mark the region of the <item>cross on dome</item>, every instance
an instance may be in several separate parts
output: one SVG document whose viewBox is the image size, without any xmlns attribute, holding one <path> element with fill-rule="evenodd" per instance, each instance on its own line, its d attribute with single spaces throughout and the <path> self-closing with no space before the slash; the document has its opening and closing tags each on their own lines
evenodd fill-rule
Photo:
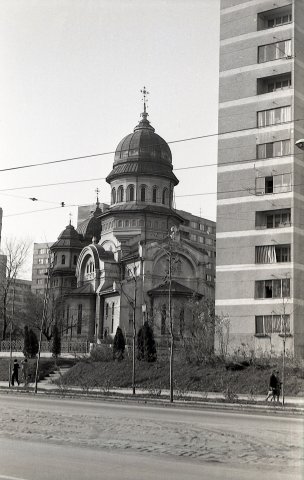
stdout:
<svg viewBox="0 0 304 480">
<path fill-rule="evenodd" d="M 142 114 L 143 117 L 146 118 L 148 114 L 147 115 L 146 109 L 147 95 L 149 95 L 149 92 L 147 91 L 145 85 L 142 90 L 140 90 L 143 95 L 143 98 L 142 98 L 144 105 L 144 112 Z"/>
</svg>

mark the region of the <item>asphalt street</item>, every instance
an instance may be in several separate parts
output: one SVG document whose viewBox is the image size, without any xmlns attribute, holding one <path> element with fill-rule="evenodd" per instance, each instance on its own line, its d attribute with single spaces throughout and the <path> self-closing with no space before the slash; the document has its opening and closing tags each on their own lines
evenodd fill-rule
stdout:
<svg viewBox="0 0 304 480">
<path fill-rule="evenodd" d="M 45 397 L 17 396 L 5 394 L 0 396 L 0 479 L 39 480 L 71 479 L 75 480 L 90 479 L 122 480 L 137 479 L 145 480 L 156 479 L 176 480 L 209 479 L 254 480 L 266 475 L 274 475 L 277 480 L 304 480 L 303 444 L 304 420 L 298 416 L 287 417 L 280 414 L 264 415 L 214 410 L 171 407 L 158 407 L 146 405 L 52 398 Z"/>
</svg>

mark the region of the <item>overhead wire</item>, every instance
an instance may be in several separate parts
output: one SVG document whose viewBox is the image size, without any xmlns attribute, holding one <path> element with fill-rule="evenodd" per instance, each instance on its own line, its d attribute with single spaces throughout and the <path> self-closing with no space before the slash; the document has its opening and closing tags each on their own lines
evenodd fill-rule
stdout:
<svg viewBox="0 0 304 480">
<path fill-rule="evenodd" d="M 115 151 L 111 151 L 107 152 L 103 152 L 94 154 L 90 154 L 81 156 L 72 157 L 56 160 L 47 161 L 33 164 L 28 164 L 0 169 L 0 173 L 2 172 L 13 171 L 22 169 L 48 165 L 80 160 L 96 157 L 102 156 L 111 155 L 115 154 Z M 168 144 L 173 144 L 191 141 L 200 139 L 209 138 L 215 137 L 238 132 L 254 130 L 260 128 L 256 126 L 255 127 L 245 128 L 223 132 L 219 132 L 192 137 L 183 138 L 166 142 Z M 304 121 L 304 117 L 300 119 L 296 119 L 280 123 L 279 125 L 292 124 L 296 122 Z M 158 146 L 154 144 L 152 145 L 146 145 L 146 148 Z M 122 152 L 128 150 L 121 150 Z"/>
</svg>

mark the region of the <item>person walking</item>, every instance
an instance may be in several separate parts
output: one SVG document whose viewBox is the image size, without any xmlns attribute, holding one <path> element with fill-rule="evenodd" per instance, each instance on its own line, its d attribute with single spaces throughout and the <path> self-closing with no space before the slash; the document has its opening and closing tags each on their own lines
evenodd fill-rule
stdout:
<svg viewBox="0 0 304 480">
<path fill-rule="evenodd" d="M 21 363 L 23 379 L 24 379 L 24 385 L 26 386 L 28 383 L 28 363 L 27 358 L 24 358 L 24 359 Z"/>
<path fill-rule="evenodd" d="M 265 400 L 267 402 L 270 397 L 272 402 L 275 400 L 275 394 L 277 386 L 277 378 L 276 373 L 273 369 L 269 382 L 269 389 L 268 394 Z"/>
<path fill-rule="evenodd" d="M 14 386 L 14 381 L 16 380 L 18 387 L 20 383 L 18 377 L 19 364 L 16 358 L 14 361 L 13 367 L 12 380 L 12 386 Z"/>
<path fill-rule="evenodd" d="M 279 403 L 281 391 L 282 383 L 280 380 L 279 375 L 279 371 L 276 371 L 276 385 L 274 394 L 275 400 Z"/>
</svg>

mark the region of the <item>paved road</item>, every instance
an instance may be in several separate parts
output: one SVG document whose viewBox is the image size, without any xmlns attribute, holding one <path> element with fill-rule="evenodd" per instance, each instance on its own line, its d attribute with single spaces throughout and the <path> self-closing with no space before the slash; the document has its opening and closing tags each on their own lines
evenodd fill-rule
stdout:
<svg viewBox="0 0 304 480">
<path fill-rule="evenodd" d="M 304 420 L 298 417 L 268 416 L 223 412 L 212 410 L 197 410 L 104 402 L 0 395 L 0 480 L 11 477 L 29 480 L 47 480 L 66 479 L 81 480 L 90 479 L 121 480 L 138 479 L 142 480 L 159 479 L 173 480 L 212 479 L 254 480 L 266 475 L 275 476 L 276 480 L 304 480 L 303 442 Z"/>
</svg>

